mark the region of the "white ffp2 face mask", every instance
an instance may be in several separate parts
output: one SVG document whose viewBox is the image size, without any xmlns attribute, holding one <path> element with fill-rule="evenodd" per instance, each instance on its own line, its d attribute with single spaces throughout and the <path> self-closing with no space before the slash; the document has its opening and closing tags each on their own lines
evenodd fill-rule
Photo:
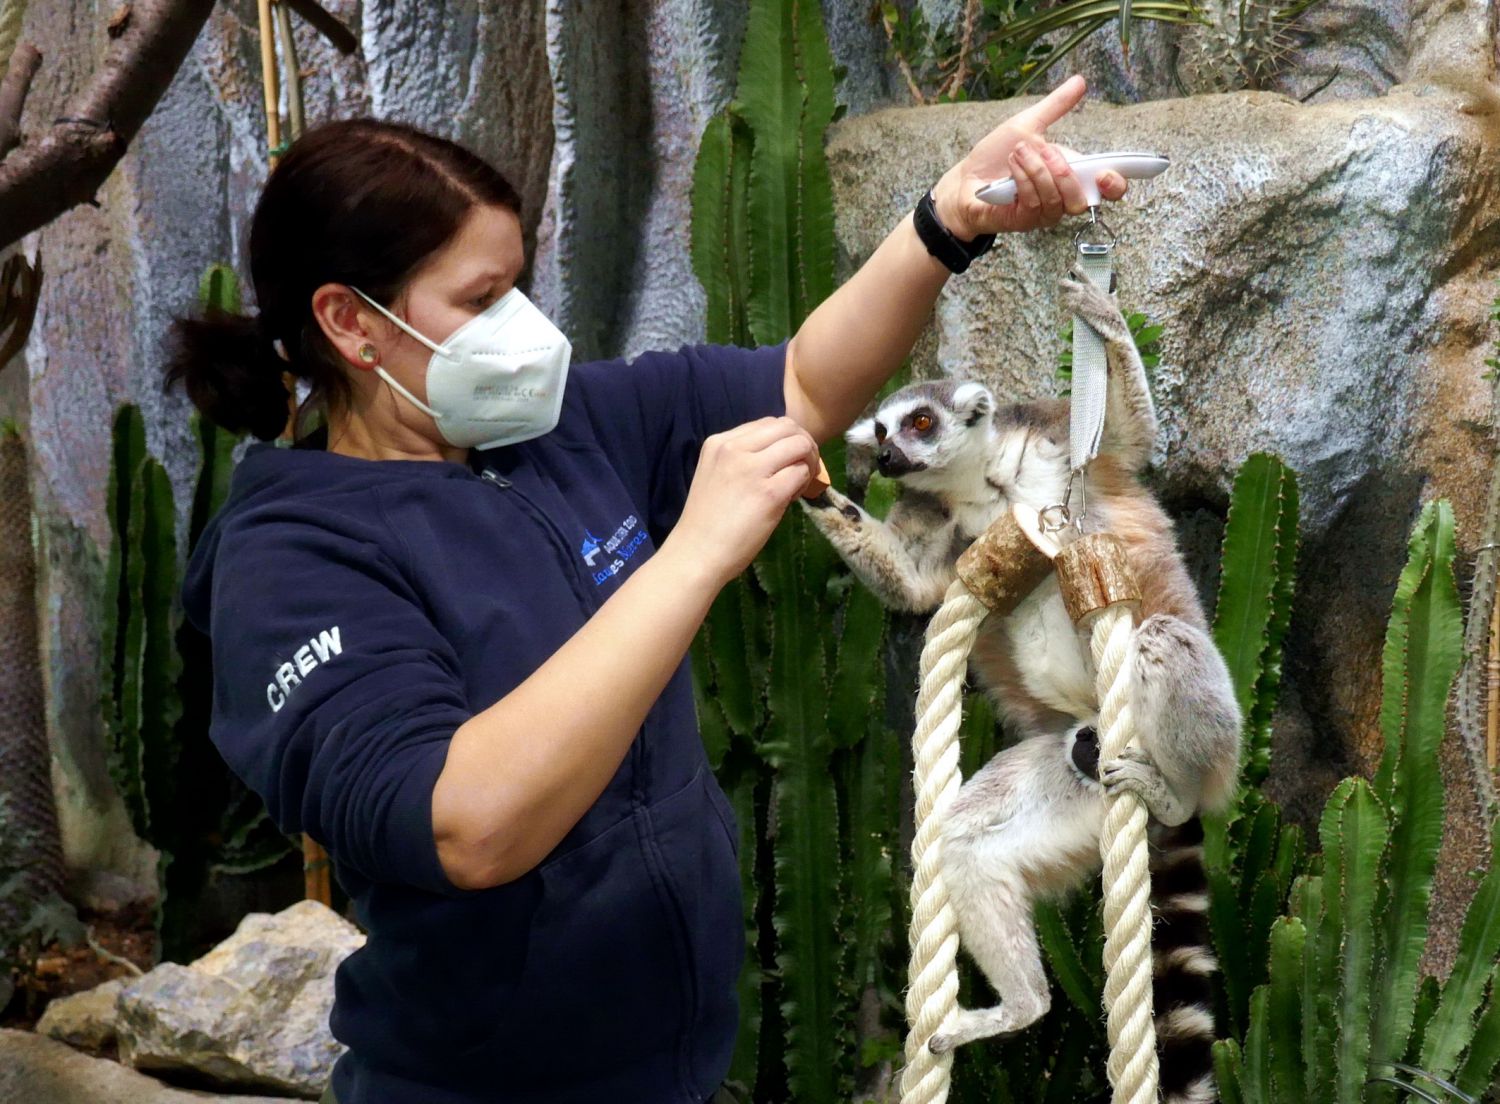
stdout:
<svg viewBox="0 0 1500 1104">
<path fill-rule="evenodd" d="M 458 447 L 490 448 L 534 438 L 551 431 L 557 425 L 571 353 L 570 341 L 515 287 L 452 332 L 441 345 L 434 343 L 357 288 L 352 289 L 412 336 L 433 350 L 424 376 L 428 402 L 424 404 L 377 365 L 375 371 L 433 419 L 445 440 Z"/>
</svg>

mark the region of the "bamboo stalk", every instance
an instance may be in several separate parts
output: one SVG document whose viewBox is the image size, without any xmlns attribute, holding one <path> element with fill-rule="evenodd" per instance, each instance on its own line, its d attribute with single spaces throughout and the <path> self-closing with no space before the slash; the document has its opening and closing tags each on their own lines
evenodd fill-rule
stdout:
<svg viewBox="0 0 1500 1104">
<path fill-rule="evenodd" d="M 1500 601 L 1492 602 L 1487 670 L 1487 728 L 1486 755 L 1489 768 L 1493 772 L 1497 763 L 1497 747 L 1500 743 Z"/>
<path fill-rule="evenodd" d="M 286 0 L 279 0 L 274 4 L 278 31 L 282 48 L 282 53 L 287 69 L 287 88 L 288 132 L 291 141 L 295 141 L 301 134 L 304 128 L 304 121 L 301 73 L 292 26 L 290 9 Z"/>
<path fill-rule="evenodd" d="M 270 168 L 273 172 L 280 160 L 281 133 L 279 109 L 280 90 L 273 25 L 272 0 L 257 0 L 269 160 Z M 302 838 L 305 897 L 331 907 L 330 861 L 324 848 L 305 833 Z M 289 372 L 282 372 L 283 380 L 288 390 L 288 419 L 280 438 L 290 440 L 293 434 L 296 404 L 295 377 Z M 295 67 L 295 55 L 291 41 L 290 26 L 283 8 L 279 23 L 289 62 Z M 290 125 L 293 131 L 301 130 L 300 102 L 291 113 Z M 300 84 L 294 74 L 289 90 L 295 96 L 300 93 Z"/>
<path fill-rule="evenodd" d="M 272 0 L 257 0 L 268 146 L 270 150 L 270 166 L 274 171 L 280 155 L 276 151 L 280 144 L 279 85 L 275 46 L 272 31 Z"/>
</svg>

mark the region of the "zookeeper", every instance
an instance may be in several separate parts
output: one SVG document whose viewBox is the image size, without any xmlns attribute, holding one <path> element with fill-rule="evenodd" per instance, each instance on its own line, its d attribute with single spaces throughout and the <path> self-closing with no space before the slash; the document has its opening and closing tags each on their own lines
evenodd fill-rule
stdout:
<svg viewBox="0 0 1500 1104">
<path fill-rule="evenodd" d="M 737 1025 L 736 981 L 744 951 L 735 818 L 706 763 L 695 716 L 687 651 L 717 592 L 751 562 L 818 467 L 818 445 L 845 430 L 909 353 L 945 281 L 997 233 L 1051 225 L 1087 207 L 1077 178 L 1042 132 L 1084 97 L 1077 76 L 985 137 L 785 344 L 751 349 L 704 345 L 569 366 L 569 343 L 514 285 L 524 264 L 518 193 L 490 164 L 463 146 L 399 123 L 345 118 L 306 131 L 270 174 L 253 214 L 248 257 L 258 315 L 175 319 L 166 374 L 212 422 L 256 435 L 188 564 L 183 607 L 213 646 L 212 742 L 285 833 L 305 832 L 324 846 L 369 938 L 337 967 L 330 1031 L 344 1046 L 324 1098 L 344 1104 L 699 1104 L 715 1095 L 729 1066 Z M 305 408 L 323 409 L 327 425 L 277 448 L 289 407 L 283 369 L 309 384 Z M 1013 174 L 1021 202 L 998 208 L 972 198 L 979 185 Z M 1106 173 L 1100 192 L 1117 200 L 1126 181 Z"/>
</svg>

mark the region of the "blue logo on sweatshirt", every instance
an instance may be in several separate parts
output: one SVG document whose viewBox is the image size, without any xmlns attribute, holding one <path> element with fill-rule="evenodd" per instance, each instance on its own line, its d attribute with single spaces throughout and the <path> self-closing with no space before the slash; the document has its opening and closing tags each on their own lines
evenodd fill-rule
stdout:
<svg viewBox="0 0 1500 1104">
<path fill-rule="evenodd" d="M 580 552 L 587 566 L 593 569 L 592 578 L 596 585 L 600 585 L 618 573 L 634 555 L 644 542 L 647 534 L 645 529 L 640 527 L 636 515 L 632 514 L 622 521 L 618 528 L 606 539 L 597 538 L 586 528 L 586 535 L 580 546 Z M 596 559 L 601 553 L 610 558 L 607 564 L 601 567 L 596 564 Z"/>
<path fill-rule="evenodd" d="M 594 567 L 594 559 L 598 553 L 601 541 L 592 535 L 591 531 L 586 528 L 586 536 L 581 545 L 580 552 L 586 564 L 590 567 Z"/>
</svg>

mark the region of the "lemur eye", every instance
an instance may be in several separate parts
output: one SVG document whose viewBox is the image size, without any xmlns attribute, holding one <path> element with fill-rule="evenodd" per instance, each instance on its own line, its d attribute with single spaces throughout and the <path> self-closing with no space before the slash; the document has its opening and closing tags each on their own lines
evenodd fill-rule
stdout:
<svg viewBox="0 0 1500 1104">
<path fill-rule="evenodd" d="M 883 442 L 886 435 L 886 430 L 883 424 L 877 421 L 874 425 L 874 435 L 877 442 Z"/>
<path fill-rule="evenodd" d="M 914 416 L 912 423 L 914 428 L 919 432 L 926 432 L 932 427 L 933 419 L 928 414 L 918 414 Z"/>
</svg>

